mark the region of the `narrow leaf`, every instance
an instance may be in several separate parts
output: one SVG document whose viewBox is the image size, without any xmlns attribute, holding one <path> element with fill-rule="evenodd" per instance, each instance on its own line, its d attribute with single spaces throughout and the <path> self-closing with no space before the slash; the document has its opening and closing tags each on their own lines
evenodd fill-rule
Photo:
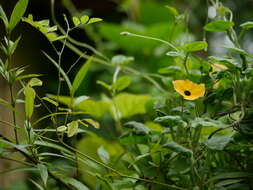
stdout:
<svg viewBox="0 0 253 190">
<path fill-rule="evenodd" d="M 40 190 L 45 190 L 41 185 L 34 181 L 35 180 L 30 179 L 31 182 Z"/>
<path fill-rule="evenodd" d="M 253 22 L 251 21 L 247 21 L 249 22 L 246 22 L 240 25 L 240 27 L 241 27 L 246 30 L 253 28 Z"/>
<path fill-rule="evenodd" d="M 15 51 L 21 38 L 21 36 L 19 36 L 17 40 L 14 42 L 10 48 L 10 54 L 12 55 Z"/>
<path fill-rule="evenodd" d="M 9 30 L 12 31 L 19 22 L 24 14 L 25 12 L 29 1 L 27 0 L 19 0 L 15 6 L 13 11 L 11 15 L 9 26 Z"/>
<path fill-rule="evenodd" d="M 26 86 L 24 91 L 25 97 L 25 107 L 26 117 L 30 119 L 33 113 L 34 107 L 34 101 L 36 93 L 35 93 L 34 89 L 29 86 Z"/>
<path fill-rule="evenodd" d="M 86 61 L 86 62 L 81 68 L 75 77 L 72 88 L 72 94 L 74 94 L 81 84 L 86 75 L 89 68 L 91 64 L 92 60 L 92 58 L 91 58 Z"/>
<path fill-rule="evenodd" d="M 47 97 L 43 97 L 42 99 L 56 106 L 60 105 L 55 101 Z"/>
<path fill-rule="evenodd" d="M 91 18 L 88 22 L 87 24 L 90 24 L 102 21 L 102 19 L 100 18 Z"/>
<path fill-rule="evenodd" d="M 47 186 L 48 172 L 47 167 L 45 165 L 39 164 L 37 166 L 40 173 L 40 175 L 45 187 Z"/>
<path fill-rule="evenodd" d="M 91 125 L 95 128 L 97 129 L 100 128 L 100 124 L 92 119 L 87 119 L 83 120 L 85 121 Z"/>
<path fill-rule="evenodd" d="M 189 153 L 192 154 L 192 151 L 190 149 L 186 148 L 179 144 L 173 141 L 169 142 L 163 145 L 163 147 L 168 148 L 174 151 L 179 152 Z"/>
<path fill-rule="evenodd" d="M 47 53 L 43 52 L 43 53 L 54 65 L 59 71 L 63 77 L 67 84 L 70 91 L 71 91 L 72 87 L 71 83 L 67 75 L 64 71 L 53 58 L 50 57 Z"/>
</svg>

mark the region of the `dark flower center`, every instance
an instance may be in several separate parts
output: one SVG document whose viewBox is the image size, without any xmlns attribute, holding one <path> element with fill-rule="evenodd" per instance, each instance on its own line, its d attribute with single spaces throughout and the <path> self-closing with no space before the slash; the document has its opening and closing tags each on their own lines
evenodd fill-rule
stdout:
<svg viewBox="0 0 253 190">
<path fill-rule="evenodd" d="M 184 93 L 186 96 L 190 96 L 191 94 L 191 92 L 187 90 L 185 90 Z"/>
</svg>

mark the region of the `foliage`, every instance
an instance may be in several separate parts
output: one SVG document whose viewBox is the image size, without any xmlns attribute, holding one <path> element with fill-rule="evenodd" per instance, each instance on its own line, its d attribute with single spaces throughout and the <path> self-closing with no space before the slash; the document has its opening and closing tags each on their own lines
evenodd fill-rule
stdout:
<svg viewBox="0 0 253 190">
<path fill-rule="evenodd" d="M 0 98 L 0 104 L 9 108 L 13 117 L 13 121 L 0 121 L 3 127 L 13 128 L 14 138 L 0 134 L 0 158 L 19 163 L 25 166 L 2 172 L 31 171 L 28 185 L 38 189 L 117 190 L 158 190 L 173 189 L 184 190 L 188 189 L 197 190 L 253 189 L 252 157 L 253 144 L 252 137 L 253 94 L 252 55 L 241 45 L 244 33 L 253 28 L 252 22 L 248 21 L 239 25 L 241 32 L 236 31 L 232 11 L 220 2 L 209 1 L 216 12 L 216 16 L 207 22 L 203 29 L 206 36 L 201 40 L 195 40 L 194 34 L 188 33 L 187 22 L 183 13 L 171 6 L 164 6 L 152 1 L 143 1 L 138 10 L 132 18 L 120 24 L 104 22 L 100 23 L 102 19 L 69 11 L 73 16 L 63 16 L 66 26 L 61 26 L 56 20 L 54 10 L 54 0 L 52 0 L 52 19 L 55 26 L 50 26 L 49 20 L 35 21 L 32 15 L 22 18 L 27 8 L 28 0 L 18 0 L 9 20 L 1 6 L 0 15 L 5 32 L 0 48 L 3 55 L 0 60 L 0 73 L 10 90 L 10 101 Z M 12 32 L 21 20 L 35 28 L 47 37 L 54 51 L 54 56 L 49 52 L 42 50 L 45 57 L 58 71 L 58 87 L 54 94 L 47 94 L 43 97 L 39 96 L 36 90 L 44 85 L 39 74 L 25 74 L 26 67 L 14 67 L 13 56 L 21 38 L 13 39 Z M 230 46 L 223 47 L 227 51 L 221 56 L 213 54 L 209 49 L 210 42 L 206 39 L 211 33 L 222 32 L 230 41 Z M 78 95 L 78 89 L 83 88 L 96 71 L 104 68 L 108 70 L 95 82 L 102 90 L 95 95 L 89 94 Z M 68 48 L 80 57 L 68 70 L 62 67 L 64 48 Z M 96 44 L 96 48 L 73 39 L 71 31 L 82 29 Z M 121 8 L 128 12 L 131 6 L 126 0 Z M 39 111 L 44 106 L 48 111 L 48 115 L 42 115 Z M 83 63 L 76 73 L 71 70 L 80 62 Z M 24 116 L 18 112 L 19 103 L 24 110 Z M 92 55 L 84 53 L 80 47 L 90 50 Z M 149 19 L 150 9 L 158 12 Z M 22 123 L 17 123 L 17 117 L 21 117 Z M 72 81 L 69 72 L 75 76 Z M 64 92 L 63 85 L 68 87 Z M 13 152 L 21 153 L 13 156 Z M 13 91 L 18 88 L 16 95 Z M 38 111 L 38 115 L 33 114 Z"/>
</svg>

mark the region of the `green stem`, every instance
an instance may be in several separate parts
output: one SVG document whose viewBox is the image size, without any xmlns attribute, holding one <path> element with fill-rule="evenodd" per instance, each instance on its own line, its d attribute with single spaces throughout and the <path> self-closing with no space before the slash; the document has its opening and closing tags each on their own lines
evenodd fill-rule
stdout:
<svg viewBox="0 0 253 190">
<path fill-rule="evenodd" d="M 187 53 L 183 62 L 184 67 L 187 75 L 189 75 L 189 72 L 187 66 L 187 62 L 189 55 L 189 53 Z"/>
<path fill-rule="evenodd" d="M 9 86 L 11 97 L 12 112 L 13 122 L 14 128 L 14 132 L 16 144 L 19 144 L 18 135 L 17 128 L 16 115 L 15 111 L 16 107 L 16 103 L 13 95 L 13 89 L 11 84 L 9 84 Z"/>
<path fill-rule="evenodd" d="M 111 93 L 112 93 L 112 99 L 115 112 L 115 124 L 116 130 L 118 134 L 121 134 L 123 130 L 122 129 L 122 125 L 120 120 L 121 120 L 120 112 L 116 103 L 114 99 L 114 98 L 116 94 L 116 90 L 114 88 Z M 116 84 L 114 83 L 116 82 L 121 69 L 121 67 L 119 66 L 117 66 L 114 73 L 113 78 L 112 84 Z"/>
<path fill-rule="evenodd" d="M 167 41 L 161 39 L 148 36 L 141 35 L 128 32 L 122 32 L 119 34 L 126 36 L 130 36 L 142 38 L 152 40 L 161 42 L 167 45 L 171 48 L 177 51 L 179 51 L 175 46 Z"/>
</svg>

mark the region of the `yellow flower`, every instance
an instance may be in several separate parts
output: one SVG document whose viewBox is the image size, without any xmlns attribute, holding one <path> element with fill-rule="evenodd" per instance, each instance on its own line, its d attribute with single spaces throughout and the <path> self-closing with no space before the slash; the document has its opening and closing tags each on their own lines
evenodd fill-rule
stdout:
<svg viewBox="0 0 253 190">
<path fill-rule="evenodd" d="M 210 73 L 217 72 L 223 70 L 229 69 L 224 65 L 216 63 L 212 63 L 211 65 L 212 69 L 212 72 Z"/>
<path fill-rule="evenodd" d="M 203 84 L 198 84 L 191 82 L 193 81 L 187 80 L 176 80 L 172 82 L 175 90 L 185 98 L 183 99 L 190 100 L 194 100 L 200 98 L 198 97 L 203 97 L 205 93 L 205 85 Z"/>
</svg>

